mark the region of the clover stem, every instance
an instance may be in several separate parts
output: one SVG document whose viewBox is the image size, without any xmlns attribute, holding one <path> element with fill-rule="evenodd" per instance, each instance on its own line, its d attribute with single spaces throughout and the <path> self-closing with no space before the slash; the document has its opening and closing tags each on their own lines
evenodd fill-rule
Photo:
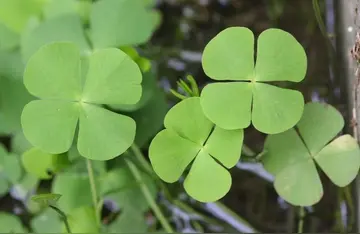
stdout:
<svg viewBox="0 0 360 234">
<path fill-rule="evenodd" d="M 91 189 L 93 204 L 95 211 L 96 218 L 98 227 L 100 227 L 100 210 L 98 207 L 98 199 L 96 186 L 95 181 L 94 173 L 91 161 L 92 160 L 86 159 L 87 164 L 87 168 Z"/>
<path fill-rule="evenodd" d="M 171 226 L 168 222 L 164 215 L 151 194 L 151 193 L 148 187 L 143 183 L 141 183 L 142 179 L 142 177 L 139 170 L 135 165 L 134 163 L 127 159 L 125 159 L 125 161 L 127 165 L 134 177 L 135 177 L 136 181 L 140 183 L 140 188 L 144 196 L 154 213 L 157 218 L 167 233 L 172 233 L 174 232 Z"/>
<path fill-rule="evenodd" d="M 67 217 L 65 213 L 57 207 L 52 205 L 49 205 L 49 207 L 56 211 L 61 217 L 65 225 L 67 232 L 68 233 L 72 233 L 70 227 L 70 225 L 69 225 Z"/>
<path fill-rule="evenodd" d="M 299 207 L 299 213 L 298 217 L 299 215 L 298 220 L 299 218 L 298 223 L 298 229 L 297 233 L 303 233 L 304 219 L 305 215 L 305 211 L 304 207 Z"/>
</svg>

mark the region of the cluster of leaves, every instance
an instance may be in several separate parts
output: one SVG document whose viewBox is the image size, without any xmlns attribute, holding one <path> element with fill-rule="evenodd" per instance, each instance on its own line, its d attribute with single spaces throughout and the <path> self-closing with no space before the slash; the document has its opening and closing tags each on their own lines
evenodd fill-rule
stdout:
<svg viewBox="0 0 360 234">
<path fill-rule="evenodd" d="M 222 31 L 209 42 L 204 50 L 202 61 L 204 71 L 212 79 L 220 82 L 210 83 L 204 87 L 199 97 L 190 97 L 175 105 L 167 114 L 164 121 L 165 129 L 157 134 L 150 145 L 149 156 L 155 172 L 165 181 L 171 183 L 177 181 L 186 170 L 190 169 L 184 181 L 184 187 L 188 194 L 197 200 L 205 202 L 215 201 L 221 198 L 231 189 L 231 176 L 227 170 L 236 165 L 240 158 L 243 139 L 243 129 L 252 124 L 259 131 L 268 135 L 265 144 L 262 162 L 267 170 L 275 176 L 275 188 L 279 195 L 293 205 L 307 206 L 315 204 L 322 198 L 323 190 L 315 162 L 335 184 L 342 187 L 348 185 L 357 175 L 360 165 L 360 150 L 357 141 L 349 135 L 344 135 L 327 144 L 331 140 L 342 130 L 344 123 L 342 116 L 333 106 L 317 103 L 304 104 L 304 98 L 300 92 L 273 85 L 283 81 L 299 82 L 305 78 L 307 63 L 306 53 L 298 41 L 291 34 L 279 29 L 268 29 L 260 34 L 257 41 L 256 64 L 254 60 L 254 35 L 249 29 L 242 27 L 232 27 Z"/>
<path fill-rule="evenodd" d="M 11 137 L 11 145 L 6 149 L 1 144 L 0 151 L 0 192 L 2 196 L 10 192 L 13 196 L 22 201 L 33 218 L 30 223 L 30 227 L 24 227 L 18 217 L 5 213 L 0 213 L 0 232 L 16 232 L 55 233 L 66 232 L 63 220 L 55 210 L 37 203 L 30 199 L 33 192 L 61 194 L 61 199 L 53 205 L 65 213 L 72 232 L 93 233 L 100 231 L 93 203 L 85 158 L 95 160 L 92 165 L 95 172 L 97 193 L 102 200 L 111 201 L 117 206 L 112 212 L 114 221 L 103 226 L 101 230 L 109 232 L 141 232 L 147 229 L 144 213 L 150 208 L 143 194 L 124 161 L 112 159 L 125 152 L 134 142 L 138 147 L 146 147 L 151 137 L 160 130 L 167 108 L 165 93 L 156 85 L 156 68 L 133 47 L 148 41 L 160 22 L 160 14 L 152 8 L 155 1 L 111 0 L 92 1 L 62 0 L 0 0 L 0 136 Z M 157 191 L 154 181 L 145 173 L 142 177 L 154 198 Z M 51 184 L 50 188 L 40 186 L 40 180 L 49 180 Z"/>
</svg>

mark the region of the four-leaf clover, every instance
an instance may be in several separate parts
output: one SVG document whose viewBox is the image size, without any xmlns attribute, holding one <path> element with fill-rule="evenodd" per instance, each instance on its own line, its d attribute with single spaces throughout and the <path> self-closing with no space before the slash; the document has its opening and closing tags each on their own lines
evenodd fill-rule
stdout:
<svg viewBox="0 0 360 234">
<path fill-rule="evenodd" d="M 269 29 L 261 33 L 258 39 L 256 65 L 254 65 L 254 35 L 249 29 L 242 27 L 231 27 L 221 32 L 210 41 L 204 51 L 202 59 L 203 68 L 207 76 L 215 80 L 228 82 L 208 84 L 201 93 L 201 105 L 206 116 L 219 127 L 230 130 L 245 128 L 252 122 L 255 128 L 264 133 L 272 134 L 284 131 L 294 126 L 300 120 L 303 110 L 304 102 L 302 94 L 298 91 L 280 88 L 266 83 L 277 81 L 285 81 L 300 82 L 305 76 L 307 65 L 307 59 L 303 48 L 292 35 L 279 29 Z"/>
<path fill-rule="evenodd" d="M 79 121 L 77 147 L 81 155 L 87 158 L 97 160 L 109 160 L 121 154 L 128 149 L 134 140 L 136 127 L 134 120 L 129 117 L 112 112 L 98 105 L 105 104 L 135 104 L 141 97 L 141 86 L 142 76 L 139 67 L 125 53 L 118 49 L 112 48 L 99 50 L 85 58 L 80 56 L 80 51 L 77 46 L 71 43 L 61 42 L 52 43 L 42 47 L 30 58 L 24 73 L 24 84 L 31 94 L 42 99 L 32 101 L 25 106 L 21 118 L 24 134 L 31 144 L 46 152 L 53 154 L 59 154 L 68 151 L 72 144 L 77 125 Z"/>
<path fill-rule="evenodd" d="M 203 202 L 209 202 L 217 200 L 224 196 L 229 190 L 231 186 L 231 178 L 230 174 L 226 168 L 231 168 L 236 165 L 240 157 L 243 138 L 243 130 L 225 130 L 215 125 L 209 120 L 205 116 L 201 109 L 199 97 L 192 97 L 184 100 L 174 106 L 167 114 L 164 121 L 165 129 L 158 133 L 151 143 L 149 150 L 149 156 L 154 170 L 162 180 L 172 183 L 178 180 L 189 165 L 191 164 L 190 170 L 184 181 L 184 187 L 188 194 L 197 200 Z"/>
<path fill-rule="evenodd" d="M 356 176 L 358 172 L 360 164 L 360 150 L 356 140 L 349 135 L 343 135 L 331 141 L 341 130 L 344 125 L 344 121 L 340 113 L 333 107 L 327 104 L 315 103 L 309 103 L 305 107 L 303 116 L 296 127 L 282 133 L 268 136 L 264 147 L 267 153 L 263 156 L 263 163 L 266 169 L 275 176 L 275 188 L 279 195 L 293 205 L 308 206 L 315 204 L 320 200 L 323 194 L 323 190 L 320 178 L 316 168 L 316 164 L 322 169 L 332 182 L 341 187 L 348 185 Z"/>
</svg>

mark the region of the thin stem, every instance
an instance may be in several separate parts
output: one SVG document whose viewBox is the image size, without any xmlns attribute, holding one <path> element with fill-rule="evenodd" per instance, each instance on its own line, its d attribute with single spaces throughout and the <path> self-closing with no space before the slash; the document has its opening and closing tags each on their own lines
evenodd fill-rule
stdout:
<svg viewBox="0 0 360 234">
<path fill-rule="evenodd" d="M 355 210 L 353 200 L 353 198 L 351 194 L 351 188 L 350 186 L 346 186 L 343 190 L 345 200 L 349 209 L 349 213 L 348 216 L 349 218 L 347 230 L 352 230 L 352 228 L 355 222 L 354 218 Z"/>
<path fill-rule="evenodd" d="M 305 215 L 305 211 L 304 207 L 299 207 L 299 213 L 298 228 L 298 232 L 296 233 L 303 233 L 304 219 Z"/>
<path fill-rule="evenodd" d="M 87 168 L 91 189 L 93 204 L 95 210 L 97 222 L 98 227 L 100 227 L 100 214 L 98 211 L 98 199 L 96 186 L 95 181 L 94 171 L 93 170 L 91 160 L 88 159 L 86 160 L 87 164 Z"/>
<path fill-rule="evenodd" d="M 67 217 L 65 213 L 57 207 L 52 205 L 49 205 L 49 207 L 56 211 L 61 217 L 64 222 L 67 232 L 68 233 L 72 233 L 70 227 L 70 225 L 69 225 Z"/>
<path fill-rule="evenodd" d="M 144 196 L 154 213 L 157 218 L 167 233 L 172 233 L 174 232 L 171 226 L 168 222 L 161 210 L 155 201 L 148 187 L 144 183 L 140 183 L 140 188 Z M 135 178 L 138 182 L 142 181 L 142 177 L 139 170 L 135 165 L 134 163 L 127 159 L 125 159 L 125 163 L 126 162 L 128 167 Z"/>
</svg>

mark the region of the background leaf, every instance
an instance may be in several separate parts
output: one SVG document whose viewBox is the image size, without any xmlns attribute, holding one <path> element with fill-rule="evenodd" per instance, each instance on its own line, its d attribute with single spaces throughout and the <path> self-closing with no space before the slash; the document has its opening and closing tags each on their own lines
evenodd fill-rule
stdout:
<svg viewBox="0 0 360 234">
<path fill-rule="evenodd" d="M 3 212 L 1 212 L 0 215 L 0 232 L 5 233 L 12 233 L 10 232 L 17 233 L 27 233 L 27 231 L 23 226 L 20 219 L 17 216 L 13 215 Z"/>
</svg>

